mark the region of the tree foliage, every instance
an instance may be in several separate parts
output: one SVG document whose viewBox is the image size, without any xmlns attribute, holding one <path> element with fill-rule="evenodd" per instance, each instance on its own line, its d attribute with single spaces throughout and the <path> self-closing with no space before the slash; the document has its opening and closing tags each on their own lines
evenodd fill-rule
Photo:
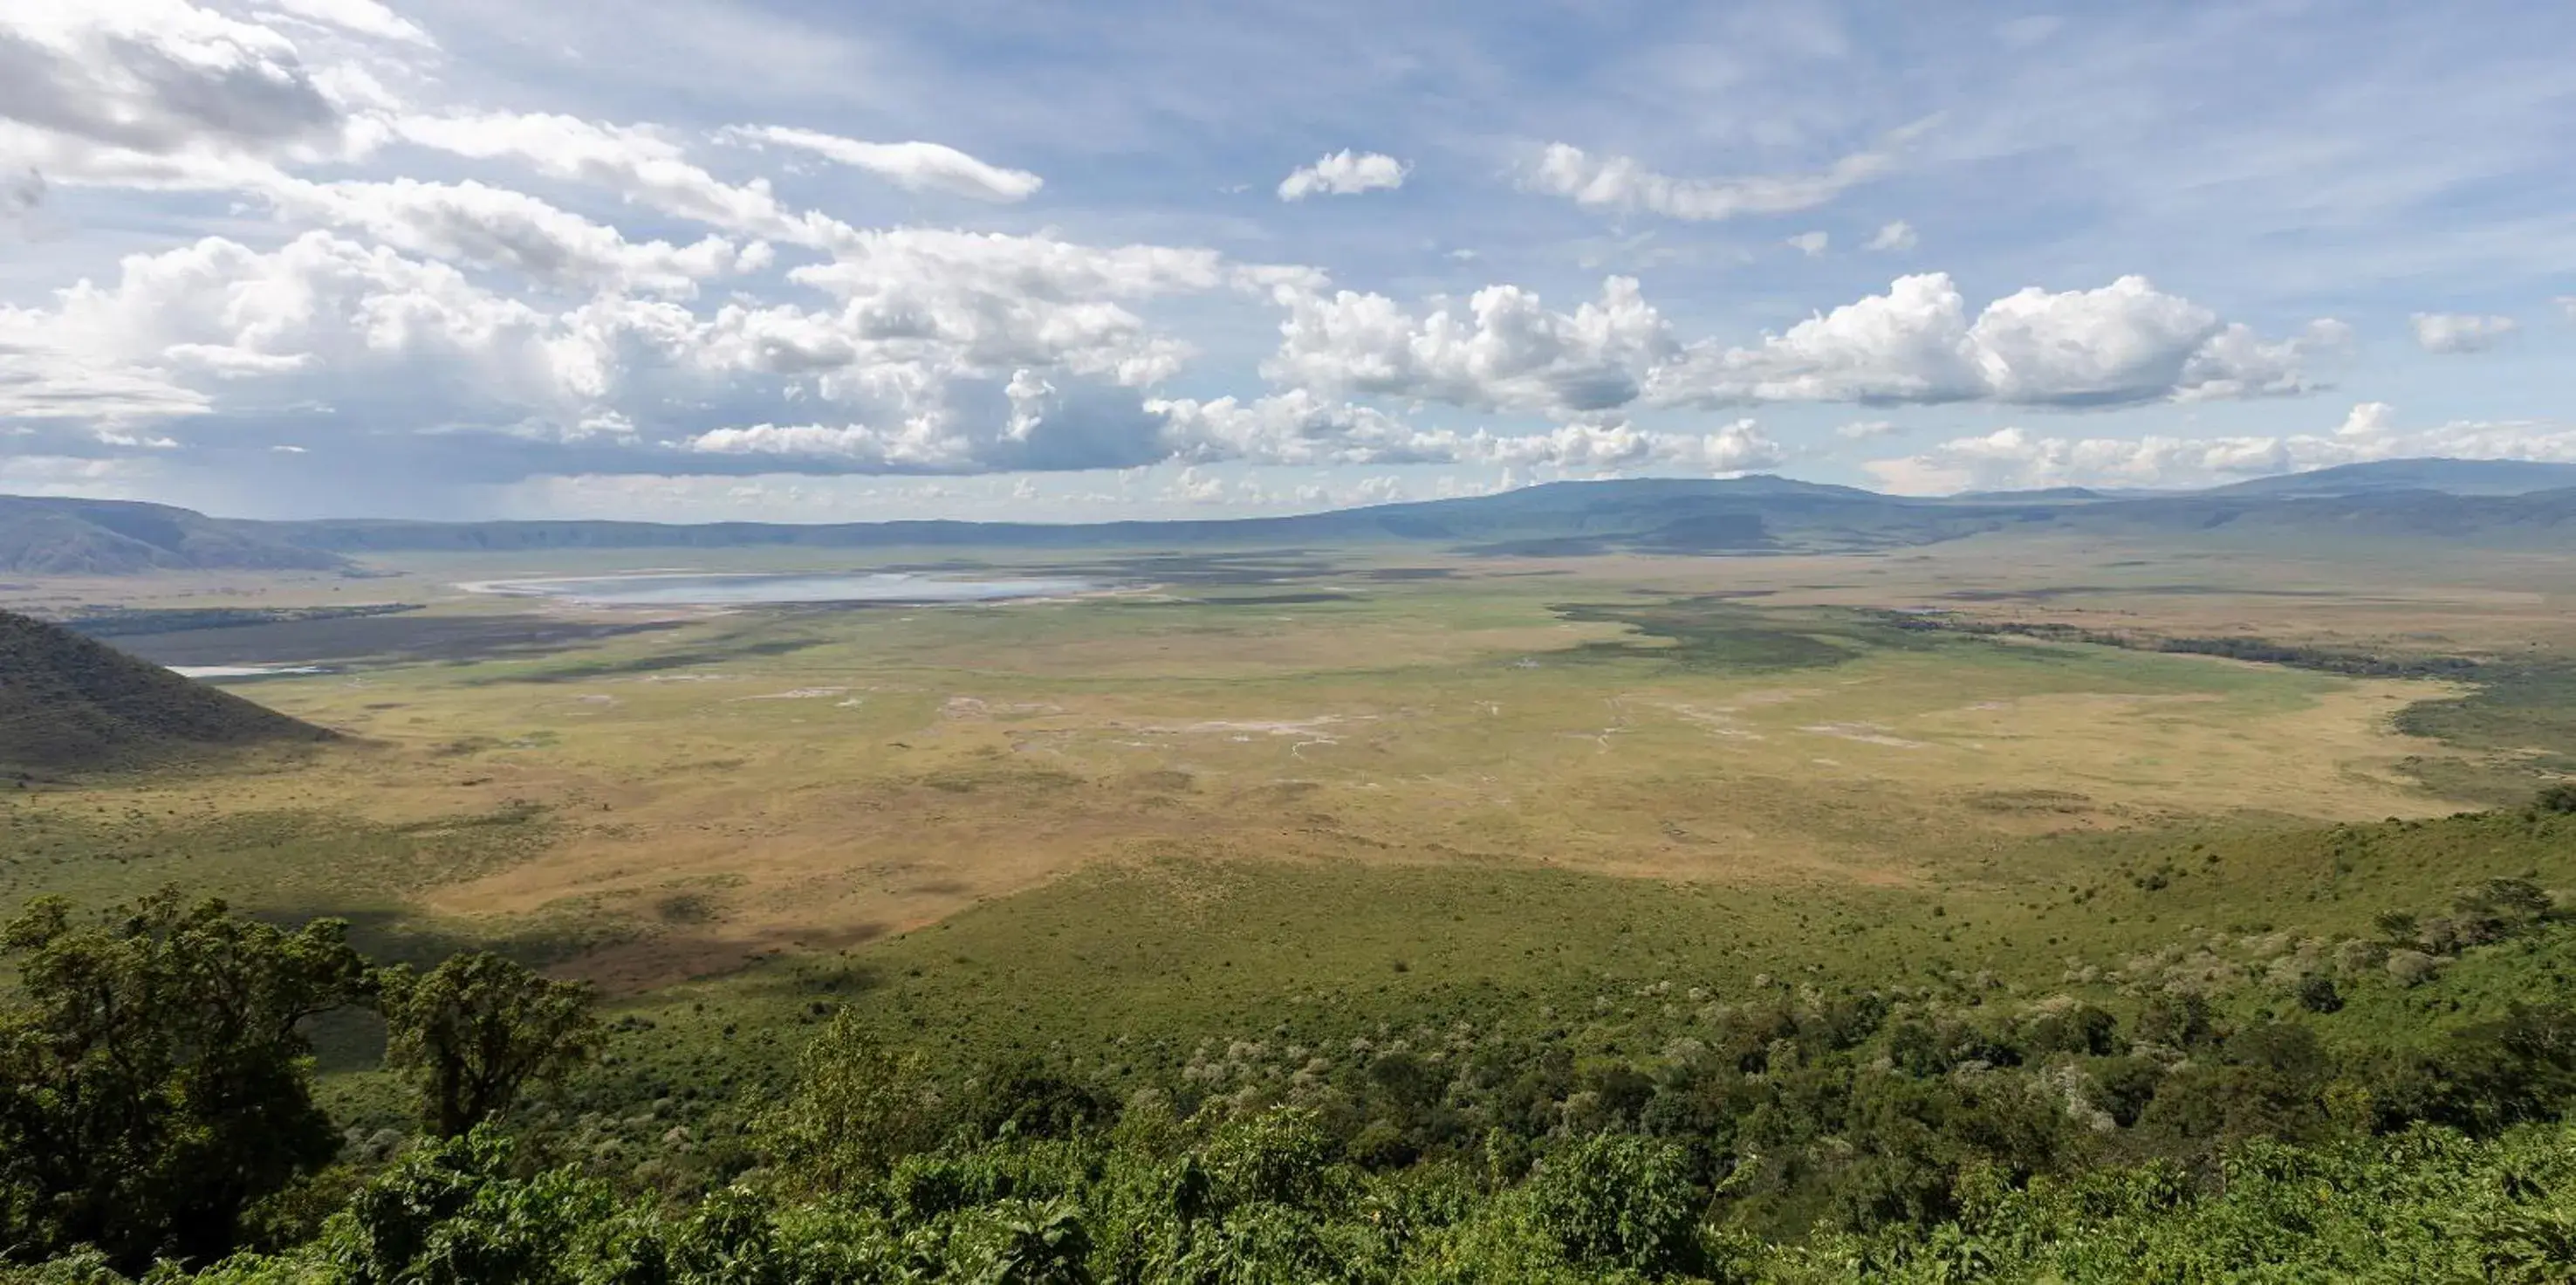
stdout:
<svg viewBox="0 0 2576 1285">
<path fill-rule="evenodd" d="M 19 1000 L 0 1012 L 0 1245 L 53 1251 L 92 1245 L 117 1264 L 138 1265 L 158 1256 L 200 1260 L 234 1248 L 246 1210 L 329 1161 L 339 1145 L 338 1133 L 313 1100 L 305 1021 L 368 995 L 368 970 L 337 920 L 317 920 L 293 931 L 231 914 L 220 900 L 188 904 L 165 892 L 82 923 L 60 899 L 35 902 L 0 935 L 0 947 L 18 971 Z"/>
<path fill-rule="evenodd" d="M 2534 878 L 2485 880 L 2429 916 L 2381 915 L 2378 940 L 2282 941 L 2226 988 L 2138 979 L 2116 993 L 2005 998 L 1984 986 L 1851 988 L 1767 981 L 1682 1014 L 1687 1037 L 1639 1042 L 1632 1027 L 1421 1025 L 1323 1047 L 1271 1036 L 1203 1046 L 1180 1073 L 1118 1105 L 1062 1050 L 944 1072 L 851 1009 L 822 1025 L 784 1093 L 737 1100 L 728 1135 L 705 1146 L 667 1115 L 669 1083 L 603 1063 L 547 1099 L 512 1109 L 526 1086 L 580 1067 L 600 1037 L 586 993 L 489 956 L 462 956 L 423 973 L 371 971 L 327 920 L 291 931 L 163 896 L 82 924 L 61 903 L 38 903 L 2 937 L 23 992 L 0 1016 L 0 1265 L 0 1285 L 111 1285 L 167 1256 L 154 1281 L 384 1285 L 821 1285 L 825 1282 L 1178 1285 L 1291 1280 L 1403 1285 L 1771 1280 L 2569 1279 L 2576 1270 L 2576 1006 L 2562 996 L 2576 932 Z M 303 1023 L 353 1001 L 380 1004 L 392 1033 L 388 1062 L 420 1089 L 420 1136 L 373 1141 L 324 1181 L 303 1183 L 336 1149 L 313 1095 Z M 2398 940 L 2444 952 L 2429 993 L 2385 972 Z M 283 1243 L 255 1244 L 263 1201 L 312 1211 Z M 2439 1020 L 2481 971 L 2500 989 L 2476 1013 Z M 692 1188 L 645 1179 L 683 1153 L 702 1166 Z"/>
<path fill-rule="evenodd" d="M 514 961 L 487 952 L 455 956 L 421 975 L 397 967 L 378 975 L 382 1009 L 388 1028 L 387 1066 L 406 1073 L 417 1086 L 425 1125 L 439 1138 L 458 1137 L 507 1110 L 527 1086 L 562 1075 L 595 1048 L 600 1033 L 587 986 L 544 978 Z"/>
</svg>

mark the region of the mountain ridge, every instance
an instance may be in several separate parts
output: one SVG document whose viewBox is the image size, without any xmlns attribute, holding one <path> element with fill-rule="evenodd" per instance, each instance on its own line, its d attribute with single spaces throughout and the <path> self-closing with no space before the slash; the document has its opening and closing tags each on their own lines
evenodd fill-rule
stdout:
<svg viewBox="0 0 2576 1285">
<path fill-rule="evenodd" d="M 2238 496 L 2265 495 L 2339 495 L 2412 490 L 2434 491 L 2459 496 L 2520 495 L 2576 487 L 2576 464 L 2545 461 L 2440 457 L 2415 457 L 2332 466 L 2298 473 L 2258 478 L 2209 489 L 2199 494 Z"/>
<path fill-rule="evenodd" d="M 0 573 L 44 575 L 124 575 L 159 570 L 243 569 L 271 570 L 344 568 L 346 560 L 329 553 L 278 542 L 259 533 L 257 523 L 211 517 L 193 510 L 145 502 L 54 497 L 0 496 Z"/>
<path fill-rule="evenodd" d="M 1648 478 L 1552 482 L 1481 496 L 1398 502 L 1285 516 L 1060 523 L 911 520 L 849 523 L 664 523 L 578 519 L 459 522 L 369 518 L 274 521 L 215 518 L 173 506 L 0 496 L 0 573 L 102 575 L 180 569 L 353 569 L 352 559 L 382 553 L 777 547 L 814 549 L 1215 547 L 1315 543 L 1443 543 L 1471 553 L 1538 556 L 1609 552 L 1736 554 L 1869 551 L 1934 543 L 2000 530 L 2052 525 L 2083 531 L 2184 533 L 2231 529 L 2553 546 L 2576 532 L 2576 465 L 2428 459 L 2379 461 L 2189 492 L 2110 491 L 2073 487 L 1918 498 L 1759 474 L 1731 479 Z M 2565 486 L 2503 489 L 2566 478 Z"/>
</svg>

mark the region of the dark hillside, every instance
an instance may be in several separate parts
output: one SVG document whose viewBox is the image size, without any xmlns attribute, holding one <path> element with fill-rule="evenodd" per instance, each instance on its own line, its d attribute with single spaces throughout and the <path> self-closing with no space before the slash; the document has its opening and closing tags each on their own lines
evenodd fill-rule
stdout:
<svg viewBox="0 0 2576 1285">
<path fill-rule="evenodd" d="M 324 740 L 332 734 L 42 621 L 0 611 L 0 773 L 50 774 L 146 765 L 252 744 Z"/>
</svg>

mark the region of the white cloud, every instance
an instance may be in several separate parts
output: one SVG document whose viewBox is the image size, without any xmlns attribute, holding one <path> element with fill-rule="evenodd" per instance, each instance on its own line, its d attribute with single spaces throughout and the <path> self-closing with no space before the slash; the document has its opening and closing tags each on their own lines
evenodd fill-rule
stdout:
<svg viewBox="0 0 2576 1285">
<path fill-rule="evenodd" d="M 1193 466 L 1184 469 L 1166 487 L 1166 496 L 1193 504 L 1220 504 L 1228 497 L 1225 481 Z"/>
<path fill-rule="evenodd" d="M 1900 149 L 1927 126 L 1919 124 L 1896 132 L 1879 148 L 1848 155 L 1815 173 L 1707 179 L 1679 178 L 1654 171 L 1633 157 L 1594 154 L 1566 143 L 1549 144 L 1522 181 L 1529 189 L 1570 199 L 1587 208 L 1649 212 L 1682 220 L 1719 221 L 1741 216 L 1791 213 L 1827 204 L 1851 188 L 1894 169 Z"/>
<path fill-rule="evenodd" d="M 389 128 L 405 142 L 479 160 L 510 160 L 553 179 L 590 184 L 663 212 L 721 228 L 806 246 L 829 247 L 855 234 L 845 223 L 816 213 L 787 211 L 762 178 L 743 184 L 727 184 L 687 159 L 686 150 L 661 130 L 648 126 L 600 124 L 561 114 L 484 113 L 452 115 L 406 115 L 390 121 Z"/>
<path fill-rule="evenodd" d="M 294 17 L 364 36 L 424 46 L 435 45 L 427 32 L 374 0 L 265 0 L 275 8 Z"/>
<path fill-rule="evenodd" d="M 87 498 L 147 498 L 146 484 L 157 471 L 157 461 L 128 457 L 120 458 L 0 453 L 0 493 L 20 495 L 57 495 Z"/>
<path fill-rule="evenodd" d="M 315 83 L 292 41 L 272 29 L 176 0 L 16 0 L 0 13 L 0 117 L 101 146 L 147 154 L 168 154 L 203 145 L 261 147 L 317 137 L 337 129 L 341 115 Z"/>
<path fill-rule="evenodd" d="M 584 219 L 525 194 L 469 181 L 458 184 L 424 183 L 402 177 L 389 182 L 305 183 L 291 179 L 273 186 L 267 194 L 286 212 L 311 220 L 358 229 L 401 251 L 480 267 L 513 271 L 550 286 L 626 293 L 638 290 L 686 296 L 703 280 L 756 268 L 767 260 L 765 243 L 742 247 L 715 235 L 681 248 L 662 241 L 631 243 L 616 229 Z"/>
<path fill-rule="evenodd" d="M 973 442 L 926 418 L 881 428 L 855 424 L 832 426 L 816 424 L 785 426 L 768 424 L 711 430 L 688 440 L 687 449 L 707 454 L 774 455 L 838 459 L 868 471 L 887 470 L 964 471 L 976 461 Z"/>
<path fill-rule="evenodd" d="M 1400 189 L 1409 172 L 1406 166 L 1393 157 L 1377 153 L 1357 153 L 1345 150 L 1323 156 L 1312 164 L 1298 168 L 1277 186 L 1278 199 L 1293 202 L 1315 195 L 1352 195 L 1374 190 Z"/>
<path fill-rule="evenodd" d="M 217 237 L 154 255 L 128 256 L 113 283 L 81 282 L 59 293 L 49 310 L 0 309 L 0 335 L 42 335 L 41 366 L 46 382 L 125 390 L 121 418 L 272 405 L 292 387 L 292 400 L 399 409 L 428 421 L 466 401 L 576 423 L 580 408 L 608 393 L 616 372 L 615 334 L 584 309 L 556 316 L 476 286 L 454 268 L 314 231 L 266 253 Z"/>
<path fill-rule="evenodd" d="M 1162 444 L 1173 457 L 1198 462 L 1240 460 L 1271 464 L 1310 465 L 1424 462 L 1413 448 L 1414 430 L 1399 418 L 1372 408 L 1334 401 L 1301 389 L 1246 401 L 1227 396 L 1211 400 L 1149 399 L 1143 409 L 1162 420 Z"/>
<path fill-rule="evenodd" d="M 1888 292 L 1837 308 L 1745 349 L 1698 345 L 1656 374 L 1646 394 L 1654 403 L 1707 405 L 1769 401 L 1845 401 L 1903 403 L 1989 401 L 2013 404 L 2074 406 L 2288 394 L 2312 388 L 2303 363 L 2338 344 L 2342 327 L 2324 322 L 2299 339 L 2269 343 L 2187 300 L 2158 291 L 2144 277 L 2124 277 L 2101 289 L 2052 293 L 2033 286 L 1990 303 L 1971 321 L 1958 288 L 1945 273 L 1896 279 Z"/>
<path fill-rule="evenodd" d="M 2134 276 L 2096 290 L 2053 293 L 2033 287 L 1993 301 L 1973 316 L 1950 277 L 1930 274 L 1899 278 L 1888 291 L 1833 310 L 1749 347 L 1678 343 L 1632 277 L 1609 277 L 1599 300 L 1559 313 L 1523 287 L 1498 284 L 1419 315 L 1381 294 L 1283 291 L 1282 344 L 1261 369 L 1275 385 L 1335 397 L 1376 397 L 1564 419 L 1594 417 L 1628 407 L 1711 407 L 1785 401 L 1927 404 L 1966 401 L 2069 407 L 2286 395 L 2316 387 L 2309 366 L 2343 347 L 2347 335 L 2340 323 L 2318 322 L 2294 339 L 2270 340 Z"/>
<path fill-rule="evenodd" d="M 1643 300 L 1635 279 L 1614 277 L 1605 281 L 1601 298 L 1569 313 L 1549 311 L 1535 293 L 1510 285 L 1488 287 L 1470 296 L 1462 312 L 1443 306 L 1418 319 L 1386 296 L 1351 292 L 1291 295 L 1280 348 L 1262 368 L 1277 383 L 1336 395 L 1361 394 L 1440 402 L 1470 408 L 1567 416 L 1614 409 L 1635 400 L 1643 373 L 1674 350 L 1659 314 Z"/>
<path fill-rule="evenodd" d="M 283 30 L 178 0 L 122 0 L 118 3 L 84 3 L 79 0 L 22 0 L 0 7 L 0 167 L 67 187 L 100 186 L 160 190 L 229 190 L 276 176 L 276 165 L 344 160 L 364 154 L 373 130 L 357 110 L 383 99 L 381 84 L 346 51 L 350 43 L 324 35 L 320 43 L 342 52 L 338 60 L 315 65 Z"/>
<path fill-rule="evenodd" d="M 46 338 L 50 327 L 43 315 L 0 307 L 0 422 L 48 420 L 79 422 L 106 433 L 123 424 L 200 414 L 213 405 L 207 396 L 148 371 L 67 351 Z"/>
<path fill-rule="evenodd" d="M 2360 403 L 2333 432 L 2269 436 L 2074 438 L 2041 435 L 2013 426 L 1982 436 L 1951 439 L 1913 456 L 1869 462 L 1867 469 L 1889 489 L 1912 493 L 2024 489 L 2075 485 L 2153 488 L 2202 487 L 2251 478 L 2373 460 L 2422 457 L 2576 460 L 2576 427 L 2534 422 L 2504 423 L 2457 421 L 2422 430 L 2402 430 L 2391 407 L 2383 403 Z"/>
<path fill-rule="evenodd" d="M 0 0 L 0 235 L 40 246 L 10 258 L 0 317 L 0 440 L 24 457 L 123 451 L 171 464 L 385 475 L 382 496 L 451 480 L 676 469 L 713 475 L 1003 471 L 1199 466 L 1231 505 L 1288 501 L 1231 474 L 1263 466 L 1389 469 L 1430 495 L 1468 468 L 1553 472 L 1764 468 L 1781 450 L 1732 408 L 1782 401 L 2112 406 L 2305 392 L 2345 333 L 2331 324 L 2269 337 L 2132 277 L 2102 288 L 1967 300 L 1947 276 L 1914 277 L 1773 334 L 1683 343 L 1627 275 L 1559 311 L 1512 283 L 1424 299 L 1335 289 L 1319 267 L 1243 264 L 1148 228 L 1183 227 L 1219 246 L 1265 244 L 1259 211 L 1080 204 L 1044 232 L 1026 211 L 940 202 L 957 227 L 860 228 L 770 187 L 831 160 L 907 190 L 1006 205 L 1046 191 L 1041 177 L 931 142 L 872 142 L 772 124 L 709 131 L 687 89 L 707 70 L 628 67 L 633 55 L 702 47 L 710 66 L 787 65 L 778 85 L 733 75 L 728 120 L 892 121 L 1043 157 L 1170 155 L 1139 116 L 1110 122 L 1068 77 L 1060 117 L 1033 122 L 965 89 L 945 96 L 934 128 L 901 56 L 848 73 L 856 44 L 785 22 L 750 40 L 722 4 L 597 17 L 542 7 L 509 31 L 501 66 L 449 60 L 503 45 L 466 37 L 480 9 L 362 0 Z M 1698 220 L 1783 215 L 1751 244 L 1783 237 L 1802 252 L 1914 249 L 1912 226 L 1804 215 L 1905 164 L 1912 129 L 1813 169 L 1739 178 L 1679 176 L 1560 144 L 1532 158 L 1522 184 L 1589 208 Z M 2543 427 L 2474 425 L 2406 434 L 2380 409 L 2331 434 L 2121 443 L 2098 429 L 1960 438 L 1887 465 L 1998 476 L 2202 476 L 2385 448 L 2536 449 Z M 1849 128 L 1849 101 L 1839 96 L 1715 122 L 1691 136 L 1775 148 Z M 1461 272 L 1470 240 L 1500 263 L 1527 259 L 1509 229 L 1389 225 L 1366 242 Z M 1341 150 L 1277 186 L 1284 200 L 1404 187 L 1409 169 L 1391 155 Z M 1693 246 L 1605 236 L 1602 259 L 1673 274 L 1670 290 L 1704 290 L 1716 261 Z M 2038 152 L 1991 119 L 1961 117 L 1943 136 L 1983 183 Z M 2416 325 L 2428 349 L 2467 352 L 2509 333 L 2509 317 L 2425 316 Z M 2053 220 L 2084 203 L 2033 188 L 2033 228 L 2062 263 L 2098 257 Z M 1245 296 L 1275 302 L 1280 332 L 1256 388 L 1221 397 L 1266 346 L 1240 313 Z M 2238 185 L 2282 150 L 2269 143 L 2214 168 L 2195 191 Z M 1589 97 L 1530 101 L 1515 130 L 1585 119 Z M 2371 191 L 2321 182 L 2312 200 L 2389 204 Z M 1895 431 L 1870 418 L 1832 431 L 1857 443 Z M 677 103 L 663 125 L 631 115 L 655 100 Z M 1202 173 L 1170 188 L 1202 197 L 1217 180 Z M 1727 407 L 1701 432 L 1686 412 Z M 2217 280 L 2198 258 L 2170 271 Z"/>
<path fill-rule="evenodd" d="M 2486 350 L 2518 329 L 2518 322 L 2507 316 L 2418 313 L 2411 318 L 2413 336 L 2425 351 L 2437 354 L 2460 354 Z"/>
<path fill-rule="evenodd" d="M 958 149 L 921 140 L 895 143 L 865 142 L 814 131 L 778 126 L 737 126 L 724 131 L 725 136 L 739 141 L 770 144 L 803 150 L 879 176 L 910 192 L 938 192 L 986 202 L 1010 203 L 1024 200 L 1041 189 L 1045 181 L 1035 173 L 991 165 Z"/>
<path fill-rule="evenodd" d="M 398 182 L 282 183 L 271 196 L 310 218 L 375 233 L 381 246 L 318 230 L 266 252 L 221 237 L 123 261 L 113 282 L 76 284 L 44 309 L 0 309 L 0 413 L 116 426 L 151 418 L 321 403 L 373 434 L 475 427 L 537 440 L 676 444 L 696 457 L 795 456 L 840 471 L 965 471 L 1150 463 L 1155 427 L 1130 394 L 1102 399 L 1102 388 L 1148 386 L 1177 372 L 1191 351 L 1129 310 L 1138 300 L 1234 287 L 1297 290 L 1322 284 L 1312 271 L 1229 264 L 1213 251 L 1146 245 L 1094 247 L 1052 238 L 920 229 L 849 232 L 831 260 L 793 269 L 793 280 L 836 300 L 822 309 L 732 299 L 703 314 L 681 304 L 699 280 L 765 262 L 766 248 L 709 237 L 692 246 L 629 242 L 615 230 L 503 188 Z M 456 264 L 480 266 L 595 294 L 569 308 L 475 283 Z M 783 420 L 774 412 L 802 398 L 831 404 L 830 418 Z M 720 403 L 748 402 L 772 413 L 733 419 Z"/>
<path fill-rule="evenodd" d="M 1419 428 L 1400 417 L 1368 407 L 1333 401 L 1302 389 L 1247 401 L 1229 397 L 1206 401 L 1179 399 L 1147 401 L 1145 409 L 1164 418 L 1163 444 L 1174 457 L 1203 463 L 1238 461 L 1269 465 L 1498 465 L 1519 469 L 1615 471 L 1657 468 L 1727 474 L 1776 465 L 1786 456 L 1751 420 L 1739 420 L 1705 432 L 1640 431 L 1623 422 L 1566 424 L 1547 431 L 1520 433 Z"/>
<path fill-rule="evenodd" d="M 1124 302 L 1217 289 L 1233 281 L 1221 256 L 1210 250 L 1144 245 L 1094 247 L 1048 237 L 905 228 L 851 233 L 830 262 L 791 269 L 790 279 L 841 300 L 837 312 L 729 306 L 713 322 L 718 337 L 753 350 L 730 363 L 746 369 L 810 370 L 847 366 L 903 367 L 900 378 L 1000 377 L 1016 369 L 1062 368 L 1129 386 L 1149 385 L 1177 372 L 1192 350 L 1179 340 L 1155 334 Z"/>
</svg>

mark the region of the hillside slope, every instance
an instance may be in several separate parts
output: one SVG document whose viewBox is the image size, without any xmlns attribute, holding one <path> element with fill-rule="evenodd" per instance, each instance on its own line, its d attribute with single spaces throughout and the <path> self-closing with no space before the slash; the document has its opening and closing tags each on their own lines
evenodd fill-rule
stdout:
<svg viewBox="0 0 2576 1285">
<path fill-rule="evenodd" d="M 136 658 L 58 626 L 0 610 L 0 773 L 49 774 L 163 763 L 221 749 L 267 743 L 313 742 L 331 738 L 331 733 Z"/>
<path fill-rule="evenodd" d="M 299 547 L 267 536 L 255 524 L 214 519 L 187 509 L 135 502 L 0 496 L 0 573 L 36 575 L 117 575 L 156 570 L 228 570 L 331 569 L 346 565 L 343 559 L 327 552 Z"/>
</svg>

